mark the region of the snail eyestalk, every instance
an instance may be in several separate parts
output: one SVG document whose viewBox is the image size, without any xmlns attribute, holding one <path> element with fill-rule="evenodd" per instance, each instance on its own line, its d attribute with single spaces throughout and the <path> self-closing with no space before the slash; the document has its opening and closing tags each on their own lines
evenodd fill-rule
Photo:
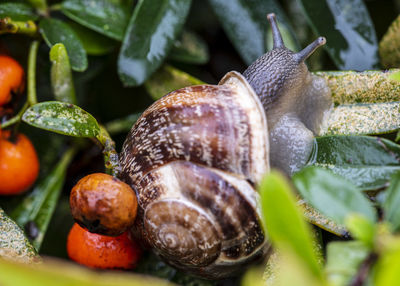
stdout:
<svg viewBox="0 0 400 286">
<path fill-rule="evenodd" d="M 325 44 L 326 42 L 326 38 L 324 37 L 320 37 L 306 47 L 301 51 L 295 54 L 295 57 L 298 62 L 299 63 L 304 61 L 319 47 Z"/>
<path fill-rule="evenodd" d="M 267 18 L 270 23 L 272 31 L 273 37 L 273 47 L 274 49 L 278 48 L 282 48 L 285 47 L 282 37 L 276 22 L 276 18 L 274 13 L 271 13 L 267 15 Z"/>
</svg>

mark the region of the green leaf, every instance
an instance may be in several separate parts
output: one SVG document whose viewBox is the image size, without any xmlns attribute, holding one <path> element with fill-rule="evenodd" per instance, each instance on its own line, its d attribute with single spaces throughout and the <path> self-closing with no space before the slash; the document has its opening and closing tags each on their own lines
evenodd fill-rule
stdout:
<svg viewBox="0 0 400 286">
<path fill-rule="evenodd" d="M 297 44 L 295 37 L 282 9 L 275 0 L 255 0 L 251 1 L 241 0 L 232 0 L 228 1 L 222 0 L 208 0 L 220 21 L 222 26 L 236 49 L 246 64 L 250 64 L 267 51 L 266 40 L 267 32 L 269 28 L 268 22 L 266 18 L 266 13 L 275 13 L 278 19 L 278 23 L 281 33 L 286 44 L 292 43 Z M 287 46 L 292 49 L 297 50 L 298 46 L 293 47 Z"/>
<path fill-rule="evenodd" d="M 379 52 L 382 65 L 386 68 L 394 67 L 398 67 L 400 64 L 400 48 L 399 44 L 400 40 L 400 15 L 393 22 L 390 26 L 385 34 L 379 44 Z"/>
<path fill-rule="evenodd" d="M 386 191 L 387 195 L 385 201 L 383 205 L 384 215 L 385 220 L 391 223 L 393 231 L 399 231 L 400 229 L 400 176 L 400 172 L 398 172 L 392 176 L 389 187 Z"/>
<path fill-rule="evenodd" d="M 372 285 L 379 286 L 399 286 L 400 276 L 399 266 L 400 264 L 400 240 L 392 237 L 392 241 L 387 245 L 386 245 L 384 250 L 380 255 L 379 259 L 374 268 L 374 284 Z"/>
<path fill-rule="evenodd" d="M 76 102 L 75 90 L 72 75 L 69 59 L 66 48 L 62 43 L 60 43 L 53 46 L 50 51 L 50 61 L 52 62 L 51 73 L 51 81 L 53 93 L 56 100 L 75 104 Z"/>
<path fill-rule="evenodd" d="M 93 55 L 98 56 L 107 54 L 114 50 L 118 42 L 115 41 L 98 33 L 84 27 L 74 22 L 68 22 L 69 25 L 74 31 L 79 38 L 83 45 L 88 55 Z"/>
<path fill-rule="evenodd" d="M 108 122 L 105 126 L 106 130 L 111 134 L 121 133 L 125 132 L 129 132 L 137 120 L 141 115 L 143 113 L 139 112 L 141 113 L 134 113 L 127 116 L 123 118 L 113 120 L 113 121 Z"/>
<path fill-rule="evenodd" d="M 325 36 L 327 39 L 326 49 L 338 68 L 346 70 L 364 70 L 377 68 L 379 63 L 378 54 L 378 46 L 374 26 L 363 0 L 338 0 L 334 1 L 328 0 L 302 0 L 300 1 L 309 22 L 315 34 Z"/>
<path fill-rule="evenodd" d="M 40 21 L 39 27 L 45 41 L 50 48 L 54 45 L 58 43 L 62 43 L 66 47 L 71 64 L 73 70 L 78 71 L 83 71 L 87 69 L 88 64 L 86 52 L 83 46 L 78 37 L 70 27 L 65 23 L 59 20 L 49 18 L 45 18 Z"/>
<path fill-rule="evenodd" d="M 164 65 L 156 72 L 145 82 L 145 86 L 147 91 L 154 100 L 157 100 L 168 93 L 181 88 L 193 85 L 197 85 L 204 84 L 202 81 L 188 74 L 173 67 L 168 65 Z"/>
<path fill-rule="evenodd" d="M 345 219 L 345 224 L 352 236 L 354 238 L 360 241 L 366 245 L 371 251 L 374 247 L 375 241 L 375 236 L 377 231 L 376 229 L 376 225 L 362 215 L 355 213 L 348 215 Z"/>
<path fill-rule="evenodd" d="M 376 214 L 374 209 L 368 200 L 356 186 L 344 178 L 324 169 L 313 166 L 309 166 L 296 173 L 293 177 L 294 184 L 304 199 L 311 205 L 323 214 L 329 217 L 338 223 L 344 225 L 345 219 L 350 213 L 358 213 L 363 215 L 371 221 L 374 222 L 376 219 Z"/>
<path fill-rule="evenodd" d="M 4 18 L 9 17 L 14 21 L 23 21 L 34 20 L 38 19 L 38 15 L 37 15 L 32 7 L 24 3 L 16 3 L 8 2 L 6 3 L 1 3 L 0 6 L 0 19 Z"/>
<path fill-rule="evenodd" d="M 174 44 L 175 40 L 181 31 L 187 16 L 191 4 L 191 0 L 140 0 L 137 5 L 131 18 L 129 24 L 118 59 L 118 69 L 119 75 L 123 83 L 127 86 L 134 86 L 142 84 L 161 64 Z"/>
<path fill-rule="evenodd" d="M 191 32 L 184 30 L 181 36 L 174 44 L 168 56 L 168 58 L 174 61 L 191 64 L 204 64 L 208 62 L 209 58 L 209 54 L 207 44 L 204 40 L 197 35 Z"/>
<path fill-rule="evenodd" d="M 356 274 L 362 261 L 368 256 L 370 250 L 364 244 L 359 241 L 338 241 L 336 242 L 330 242 L 327 246 L 327 260 L 325 270 L 327 274 L 328 281 L 334 286 L 342 286 L 349 285 L 353 278 Z"/>
<path fill-rule="evenodd" d="M 395 80 L 399 82 L 400 82 L 400 73 L 399 71 L 395 71 L 397 72 L 391 74 L 390 77 L 390 79 Z"/>
<path fill-rule="evenodd" d="M 262 211 L 268 235 L 273 245 L 279 249 L 291 252 L 301 261 L 305 264 L 314 277 L 322 280 L 322 272 L 318 263 L 316 255 L 313 249 L 313 240 L 311 235 L 311 231 L 305 221 L 296 205 L 296 201 L 288 184 L 284 177 L 280 174 L 276 172 L 271 172 L 261 182 L 260 188 Z"/>
<path fill-rule="evenodd" d="M 39 260 L 39 256 L 37 255 L 35 250 L 26 237 L 24 233 L 15 222 L 8 217 L 0 207 L 0 261 L 2 261 L 1 258 L 9 260 L 27 263 L 31 263 Z"/>
<path fill-rule="evenodd" d="M 109 286 L 138 286 L 149 285 L 160 286 L 173 285 L 167 281 L 135 274 L 130 274 L 127 272 L 105 271 L 97 271 L 86 268 L 67 262 L 61 260 L 47 259 L 45 262 L 38 265 L 26 264 L 18 264 L 0 260 L 0 285 L 24 286 L 28 285 L 33 286 Z"/>
<path fill-rule="evenodd" d="M 94 1 L 90 0 L 64 0 L 62 3 L 61 9 L 64 14 L 73 20 L 86 27 L 113 39 L 121 41 L 124 36 L 125 29 L 127 25 L 129 17 L 129 10 L 125 6 L 106 0 L 98 0 Z"/>
<path fill-rule="evenodd" d="M 332 233 L 338 236 L 347 237 L 348 233 L 345 227 L 344 226 L 337 223 L 328 217 L 322 214 L 317 210 L 302 200 L 297 204 L 301 207 L 303 215 L 305 216 L 306 220 L 314 225 L 315 225 L 322 229 Z"/>
<path fill-rule="evenodd" d="M 329 115 L 326 122 L 318 135 L 356 135 L 379 134 L 394 132 L 400 128 L 400 101 L 398 102 L 379 103 L 371 104 L 363 104 L 341 105 L 335 107 Z"/>
<path fill-rule="evenodd" d="M 35 127 L 61 134 L 79 137 L 94 137 L 98 135 L 100 131 L 99 125 L 94 117 L 79 107 L 72 104 L 54 101 L 49 101 L 36 104 L 30 107 L 24 114 L 22 120 L 27 123 Z"/>
<path fill-rule="evenodd" d="M 311 158 L 308 164 L 326 168 L 346 178 L 363 190 L 375 190 L 385 186 L 395 172 L 400 171 L 400 146 L 390 141 L 383 138 L 363 136 L 326 136 L 316 138 L 317 145 L 315 149 L 315 153 Z"/>
<path fill-rule="evenodd" d="M 49 224 L 53 214 L 63 187 L 67 168 L 75 153 L 73 149 L 69 149 L 64 155 L 57 165 L 52 170 L 43 180 L 36 184 L 34 189 L 17 207 L 10 216 L 22 227 L 29 228 L 29 226 L 33 227 L 35 232 L 37 232 L 32 239 L 33 246 L 39 251 Z"/>
</svg>

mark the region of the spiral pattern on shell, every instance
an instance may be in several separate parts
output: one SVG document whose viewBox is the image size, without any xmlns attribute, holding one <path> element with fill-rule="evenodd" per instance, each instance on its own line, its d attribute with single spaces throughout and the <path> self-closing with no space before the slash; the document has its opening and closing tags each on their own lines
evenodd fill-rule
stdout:
<svg viewBox="0 0 400 286">
<path fill-rule="evenodd" d="M 211 278 L 219 278 L 231 275 L 252 261 L 265 255 L 268 245 L 260 221 L 259 202 L 258 194 L 254 188 L 269 169 L 268 142 L 268 129 L 262 105 L 251 87 L 241 75 L 232 71 L 226 75 L 217 86 L 207 85 L 189 87 L 178 90 L 166 95 L 147 109 L 131 130 L 121 152 L 122 177 L 137 193 L 139 208 L 135 227 L 145 241 L 153 247 L 155 252 L 170 264 L 195 274 Z"/>
</svg>

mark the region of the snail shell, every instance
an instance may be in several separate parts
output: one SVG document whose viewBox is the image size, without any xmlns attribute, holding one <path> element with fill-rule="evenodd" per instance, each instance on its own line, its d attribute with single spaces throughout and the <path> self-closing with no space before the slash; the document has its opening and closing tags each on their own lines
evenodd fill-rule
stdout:
<svg viewBox="0 0 400 286">
<path fill-rule="evenodd" d="M 139 205 L 136 229 L 155 251 L 160 256 L 175 267 L 209 278 L 219 278 L 231 275 L 252 261 L 264 256 L 269 246 L 261 226 L 258 194 L 254 188 L 269 169 L 269 159 L 268 126 L 262 104 L 253 90 L 244 77 L 236 72 L 229 72 L 218 85 L 206 85 L 187 87 L 173 92 L 163 97 L 144 112 L 130 132 L 121 152 L 122 178 L 135 189 Z"/>
</svg>

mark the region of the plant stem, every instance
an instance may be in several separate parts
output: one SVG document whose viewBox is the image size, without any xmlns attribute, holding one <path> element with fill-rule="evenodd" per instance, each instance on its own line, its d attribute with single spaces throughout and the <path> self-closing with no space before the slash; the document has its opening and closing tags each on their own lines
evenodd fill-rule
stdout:
<svg viewBox="0 0 400 286">
<path fill-rule="evenodd" d="M 34 40 L 31 44 L 29 53 L 28 62 L 27 90 L 28 98 L 28 102 L 30 106 L 35 104 L 37 103 L 36 88 L 36 70 L 37 54 L 39 45 L 39 41 L 38 40 Z"/>
<path fill-rule="evenodd" d="M 121 168 L 119 163 L 119 159 L 118 154 L 115 148 L 115 143 L 110 136 L 107 131 L 104 127 L 100 125 L 100 132 L 98 136 L 97 137 L 98 141 L 103 145 L 104 164 L 105 162 L 106 173 L 107 173 L 117 178 Z"/>
<path fill-rule="evenodd" d="M 26 21 L 12 21 L 12 19 L 8 17 L 7 17 L 3 19 L 0 19 L 0 34 L 4 34 L 9 33 L 14 34 L 18 33 L 19 34 L 25 34 L 31 36 L 37 36 L 38 34 L 38 30 L 37 26 L 34 22 L 30 20 Z"/>
<path fill-rule="evenodd" d="M 37 9 L 38 13 L 44 16 L 48 16 L 47 5 L 46 0 L 28 0 L 29 3 Z"/>
<path fill-rule="evenodd" d="M 357 274 L 351 283 L 350 286 L 360 286 L 364 285 L 367 279 L 369 274 L 372 267 L 378 259 L 378 255 L 374 252 L 369 254 L 361 264 L 358 270 Z"/>
<path fill-rule="evenodd" d="M 5 128 L 10 126 L 20 121 L 22 117 L 22 116 L 26 110 L 29 106 L 29 104 L 30 103 L 26 102 L 25 103 L 21 109 L 18 113 L 18 114 L 8 120 L 2 124 L 1 125 L 2 128 Z"/>
</svg>

